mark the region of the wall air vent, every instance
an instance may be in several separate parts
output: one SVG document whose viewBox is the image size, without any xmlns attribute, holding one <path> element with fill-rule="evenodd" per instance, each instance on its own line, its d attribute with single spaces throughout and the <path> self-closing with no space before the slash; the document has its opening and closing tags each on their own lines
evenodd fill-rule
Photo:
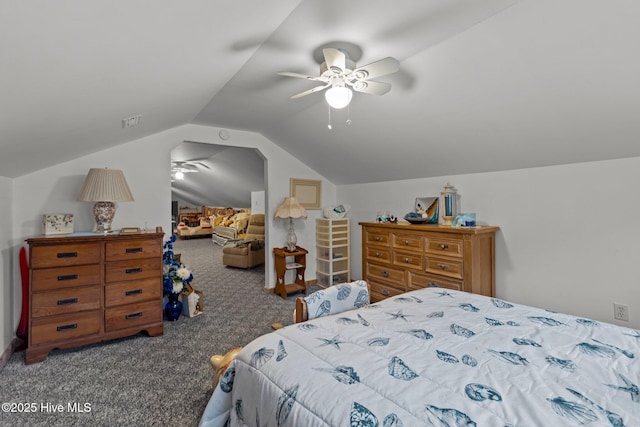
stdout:
<svg viewBox="0 0 640 427">
<path fill-rule="evenodd" d="M 139 124 L 141 120 L 142 116 L 141 114 L 122 119 L 122 129 L 135 126 Z"/>
</svg>

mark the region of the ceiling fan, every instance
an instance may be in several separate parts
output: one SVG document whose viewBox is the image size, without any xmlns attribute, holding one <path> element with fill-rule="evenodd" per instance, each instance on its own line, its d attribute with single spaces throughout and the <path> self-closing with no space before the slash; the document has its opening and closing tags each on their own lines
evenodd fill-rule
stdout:
<svg viewBox="0 0 640 427">
<path fill-rule="evenodd" d="M 173 178 L 180 180 L 184 179 L 184 173 L 190 173 L 199 172 L 198 166 L 201 166 L 205 168 L 210 169 L 210 167 L 202 162 L 188 161 L 171 161 L 171 173 Z"/>
<path fill-rule="evenodd" d="M 291 100 L 327 89 L 325 97 L 330 106 L 336 109 L 344 108 L 350 103 L 353 91 L 377 95 L 383 95 L 391 89 L 391 84 L 369 80 L 382 76 L 394 73 L 399 70 L 399 61 L 391 56 L 357 68 L 354 61 L 349 57 L 349 53 L 346 49 L 327 47 L 321 49 L 324 61 L 320 66 L 320 76 L 314 76 L 306 75 L 293 72 L 278 72 L 279 75 L 306 79 L 320 82 L 324 84 L 291 96 Z"/>
</svg>

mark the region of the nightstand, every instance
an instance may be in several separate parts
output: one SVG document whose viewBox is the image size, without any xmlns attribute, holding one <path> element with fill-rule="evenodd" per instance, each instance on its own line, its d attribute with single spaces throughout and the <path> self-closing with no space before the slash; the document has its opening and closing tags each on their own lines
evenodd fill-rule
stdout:
<svg viewBox="0 0 640 427">
<path fill-rule="evenodd" d="M 303 292 L 306 294 L 306 284 L 304 275 L 306 267 L 306 255 L 309 251 L 296 245 L 296 251 L 288 251 L 284 248 L 274 248 L 274 252 L 276 276 L 276 280 L 275 293 L 280 295 L 285 300 L 290 293 Z M 295 270 L 295 281 L 285 285 L 286 273 L 291 270 Z"/>
</svg>

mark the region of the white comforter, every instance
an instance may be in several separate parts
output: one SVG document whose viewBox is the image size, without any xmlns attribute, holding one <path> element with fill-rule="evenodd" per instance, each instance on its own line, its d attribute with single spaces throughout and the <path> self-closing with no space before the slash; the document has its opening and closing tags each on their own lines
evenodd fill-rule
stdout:
<svg viewBox="0 0 640 427">
<path fill-rule="evenodd" d="M 214 392 L 201 420 L 202 426 L 383 426 L 387 427 L 432 426 L 640 426 L 640 332 L 607 324 L 461 292 L 432 288 L 405 294 L 359 309 L 290 326 L 261 337 L 248 345 L 239 353 Z"/>
</svg>

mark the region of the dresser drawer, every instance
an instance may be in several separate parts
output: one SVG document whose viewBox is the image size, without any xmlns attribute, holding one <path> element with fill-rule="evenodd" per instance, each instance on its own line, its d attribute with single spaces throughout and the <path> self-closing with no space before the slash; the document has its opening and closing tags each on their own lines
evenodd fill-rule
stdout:
<svg viewBox="0 0 640 427">
<path fill-rule="evenodd" d="M 101 289 L 97 284 L 93 286 L 66 288 L 54 291 L 33 293 L 31 301 L 32 306 L 31 311 L 33 318 L 45 317 L 55 315 L 82 311 L 95 310 L 100 308 L 100 297 Z"/>
<path fill-rule="evenodd" d="M 158 278 L 149 278 L 145 279 L 113 283 L 105 286 L 105 306 L 110 307 L 155 299 L 156 300 L 161 300 L 163 291 L 162 280 Z"/>
<path fill-rule="evenodd" d="M 400 248 L 404 250 L 422 251 L 423 247 L 423 238 L 418 234 L 393 234 L 392 241 L 392 246 L 395 248 Z"/>
<path fill-rule="evenodd" d="M 162 257 L 162 240 L 136 239 L 131 240 L 113 241 L 106 243 L 106 261 L 115 261 L 136 259 Z"/>
<path fill-rule="evenodd" d="M 162 305 L 160 300 L 156 301 L 149 301 L 136 304 L 131 304 L 105 309 L 105 331 L 110 332 L 116 330 L 148 324 L 162 322 Z"/>
<path fill-rule="evenodd" d="M 443 277 L 442 276 L 427 274 L 421 274 L 413 272 L 409 272 L 408 291 L 431 287 L 450 289 L 459 291 L 463 290 L 462 281 Z"/>
<path fill-rule="evenodd" d="M 381 231 L 372 231 L 366 230 L 366 243 L 374 245 L 390 246 L 390 233 Z"/>
<path fill-rule="evenodd" d="M 459 261 L 433 257 L 426 257 L 426 272 L 433 273 L 438 275 L 442 275 L 458 279 L 463 279 L 463 262 Z"/>
<path fill-rule="evenodd" d="M 32 345 L 58 341 L 100 333 L 101 317 L 101 313 L 98 309 L 94 311 L 77 313 L 73 314 L 66 314 L 53 317 L 41 318 L 32 320 L 30 335 L 30 341 Z"/>
<path fill-rule="evenodd" d="M 101 262 L 102 246 L 99 242 L 92 242 L 90 243 L 79 243 L 50 245 L 32 246 L 30 250 L 30 262 L 33 269 L 64 266 L 90 264 L 95 264 Z"/>
<path fill-rule="evenodd" d="M 389 263 L 391 260 L 391 253 L 390 249 L 377 247 L 367 246 L 366 249 L 366 258 L 369 259 L 374 260 L 378 262 L 382 262 Z"/>
<path fill-rule="evenodd" d="M 119 282 L 129 280 L 136 280 L 148 278 L 161 278 L 162 274 L 162 260 L 158 257 L 151 259 L 146 259 L 123 261 L 118 261 L 106 263 L 105 270 L 105 279 L 106 283 Z"/>
<path fill-rule="evenodd" d="M 383 281 L 397 284 L 397 288 L 404 289 L 404 277 L 405 275 L 404 270 L 396 268 L 391 268 L 388 266 L 372 264 L 373 263 L 367 263 L 366 270 L 367 279 L 382 279 Z"/>
<path fill-rule="evenodd" d="M 461 240 L 443 238 L 438 236 L 427 235 L 425 239 L 425 247 L 427 253 L 444 255 L 462 258 L 463 256 L 463 241 Z"/>
<path fill-rule="evenodd" d="M 100 283 L 101 267 L 98 263 L 93 265 L 88 265 L 64 267 L 42 269 L 32 270 L 31 291 L 34 292 L 49 290 L 53 290 L 63 288 L 98 284 Z"/>
<path fill-rule="evenodd" d="M 393 264 L 401 267 L 412 268 L 422 270 L 423 266 L 423 257 L 422 253 L 415 253 L 407 252 L 393 251 Z"/>
<path fill-rule="evenodd" d="M 370 297 L 372 302 L 376 302 L 389 297 L 399 295 L 406 291 L 403 289 L 399 289 L 390 285 L 381 283 L 374 280 L 368 280 L 368 283 L 371 296 Z"/>
</svg>

